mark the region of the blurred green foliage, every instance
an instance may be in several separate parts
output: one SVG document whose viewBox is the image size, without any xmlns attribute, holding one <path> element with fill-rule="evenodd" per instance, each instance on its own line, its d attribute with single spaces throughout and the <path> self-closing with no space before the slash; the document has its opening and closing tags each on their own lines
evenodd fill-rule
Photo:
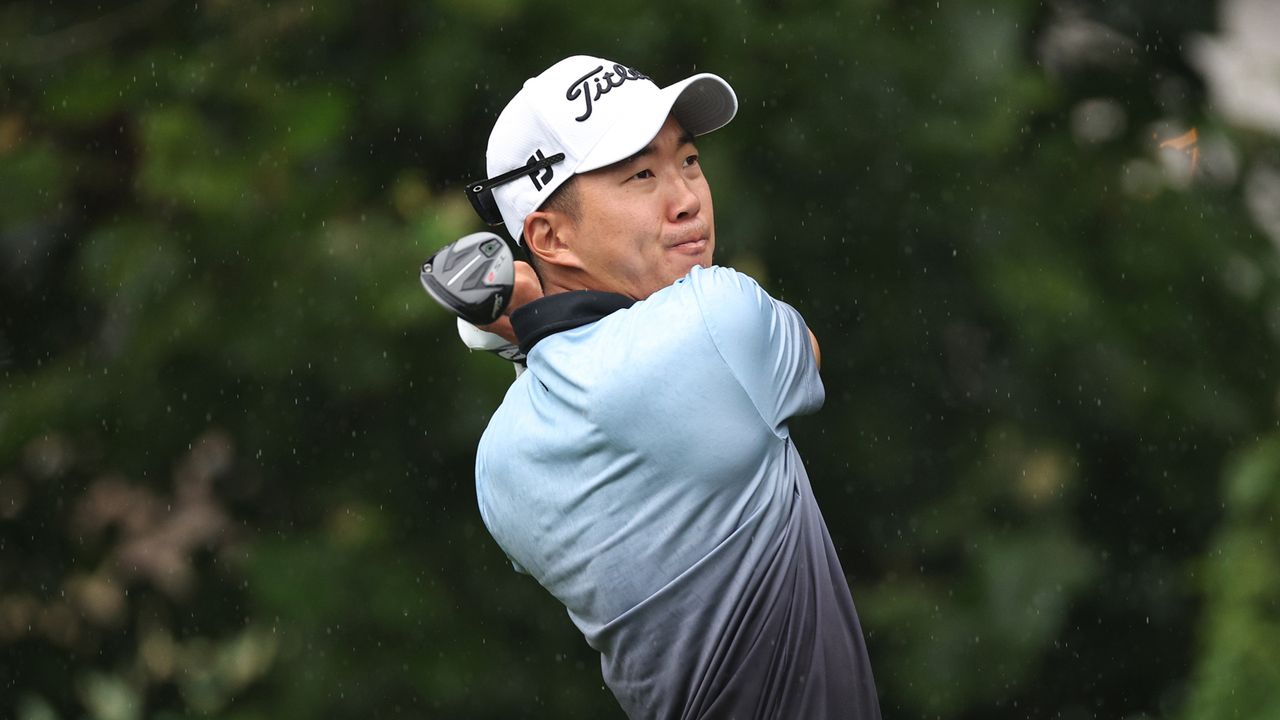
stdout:
<svg viewBox="0 0 1280 720">
<path fill-rule="evenodd" d="M 500 360 L 468 354 L 417 284 L 416 265 L 439 245 L 480 227 L 457 188 L 478 173 L 492 119 L 525 79 L 566 54 L 586 51 L 633 64 L 664 83 L 704 69 L 727 77 L 742 101 L 736 122 L 699 143 L 717 202 L 719 261 L 744 269 L 801 310 L 823 342 L 827 406 L 795 429 L 864 620 L 886 718 L 1272 717 L 1280 714 L 1277 385 L 1274 354 L 1280 331 L 1280 262 L 1246 201 L 1249 174 L 1277 166 L 1277 139 L 1216 115 L 1186 47 L 1220 30 L 1216 3 L 855 2 L 547 3 L 512 0 L 342 3 L 141 0 L 118 6 L 14 0 L 0 9 L 0 715 L 22 718 L 617 717 L 594 656 L 553 600 L 508 565 L 479 522 L 471 483 L 475 443 L 512 374 Z M 1198 158 L 1157 144 L 1196 126 Z"/>
</svg>

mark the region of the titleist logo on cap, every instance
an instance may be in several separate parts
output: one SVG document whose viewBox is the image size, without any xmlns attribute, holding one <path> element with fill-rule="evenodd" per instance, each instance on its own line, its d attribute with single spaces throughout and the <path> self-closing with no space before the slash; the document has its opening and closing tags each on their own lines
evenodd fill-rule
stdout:
<svg viewBox="0 0 1280 720">
<path fill-rule="evenodd" d="M 603 72 L 604 65 L 598 66 L 571 84 L 566 93 L 566 100 L 573 101 L 580 97 L 584 99 L 585 109 L 583 114 L 574 119 L 582 123 L 592 115 L 593 103 L 612 90 L 629 80 L 648 80 L 648 76 L 620 64 L 614 64 L 611 72 Z M 592 90 L 594 83 L 594 97 Z"/>
</svg>

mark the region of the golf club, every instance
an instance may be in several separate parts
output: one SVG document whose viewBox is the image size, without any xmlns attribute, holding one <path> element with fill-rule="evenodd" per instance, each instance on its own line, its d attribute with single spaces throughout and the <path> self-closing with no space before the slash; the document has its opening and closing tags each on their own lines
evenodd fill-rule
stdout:
<svg viewBox="0 0 1280 720">
<path fill-rule="evenodd" d="M 493 232 L 479 232 L 465 236 L 442 248 L 425 261 L 421 267 L 420 280 L 425 290 L 434 300 L 459 318 L 459 335 L 469 348 L 489 351 L 515 363 L 523 363 L 524 357 L 519 348 L 497 335 L 483 331 L 474 326 L 489 324 L 497 320 L 510 302 L 514 284 L 514 257 L 509 245 Z"/>
<path fill-rule="evenodd" d="M 455 315 L 474 325 L 487 325 L 497 320 L 510 301 L 514 283 L 514 264 L 512 251 L 501 238 L 491 232 L 480 232 L 465 236 L 438 251 L 423 263 L 419 279 L 430 296 Z"/>
</svg>

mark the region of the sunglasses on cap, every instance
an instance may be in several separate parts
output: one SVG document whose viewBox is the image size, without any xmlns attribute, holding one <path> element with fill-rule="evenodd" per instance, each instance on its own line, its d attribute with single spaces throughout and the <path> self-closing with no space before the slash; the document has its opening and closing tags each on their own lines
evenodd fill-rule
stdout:
<svg viewBox="0 0 1280 720">
<path fill-rule="evenodd" d="M 465 191 L 473 207 L 481 219 L 490 226 L 502 225 L 504 221 L 493 194 L 494 188 L 526 176 L 530 177 L 538 188 L 542 187 L 535 175 L 547 169 L 552 165 L 565 159 L 564 152 L 545 157 L 532 156 L 526 165 L 493 177 L 468 183 Z M 514 231 L 518 237 L 520 229 Z"/>
</svg>

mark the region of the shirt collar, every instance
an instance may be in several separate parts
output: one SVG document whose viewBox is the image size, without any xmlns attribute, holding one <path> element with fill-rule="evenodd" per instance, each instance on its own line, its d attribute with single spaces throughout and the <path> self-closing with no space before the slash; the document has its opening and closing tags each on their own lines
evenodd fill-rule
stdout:
<svg viewBox="0 0 1280 720">
<path fill-rule="evenodd" d="M 511 313 L 510 319 L 522 352 L 527 355 L 539 341 L 555 333 L 575 328 L 595 322 L 618 310 L 630 308 L 636 300 L 620 294 L 600 291 L 583 290 L 560 293 L 544 297 L 526 304 Z"/>
</svg>

